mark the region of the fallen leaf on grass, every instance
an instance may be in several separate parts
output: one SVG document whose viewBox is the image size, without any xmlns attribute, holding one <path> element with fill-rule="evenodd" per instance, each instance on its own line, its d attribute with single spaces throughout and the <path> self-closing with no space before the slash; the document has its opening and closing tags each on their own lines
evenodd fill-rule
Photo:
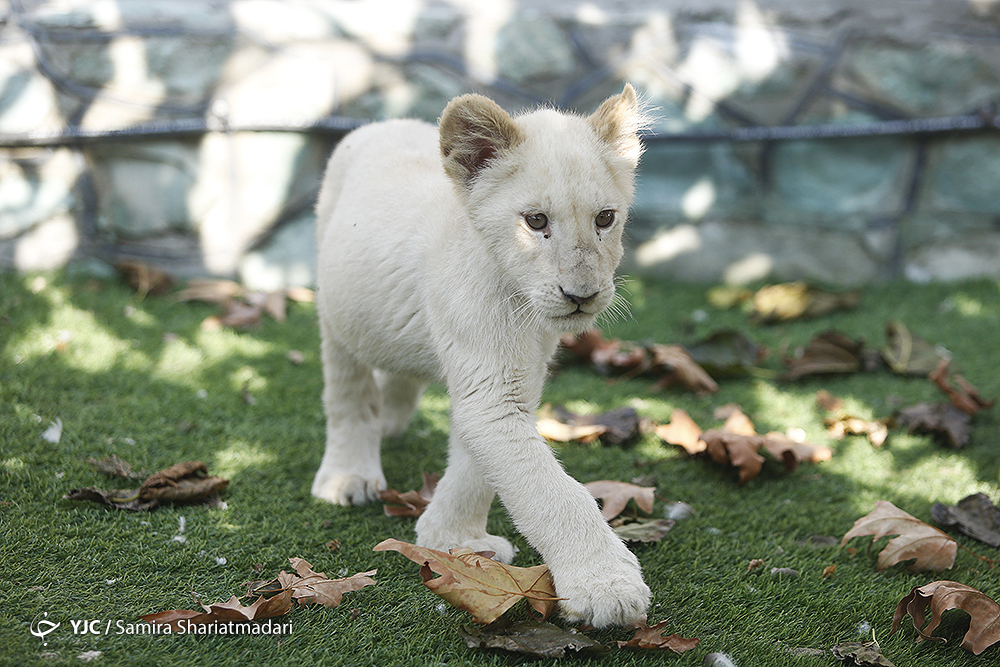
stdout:
<svg viewBox="0 0 1000 667">
<path fill-rule="evenodd" d="M 631 483 L 609 480 L 601 480 L 588 483 L 584 485 L 593 496 L 602 501 L 602 514 L 607 522 L 618 516 L 626 507 L 630 500 L 634 500 L 639 508 L 650 515 L 653 511 L 655 492 L 655 487 L 642 487 Z"/>
<path fill-rule="evenodd" d="M 925 376 L 932 372 L 938 367 L 939 363 L 947 358 L 936 346 L 912 334 L 902 321 L 894 320 L 886 324 L 886 332 L 887 344 L 882 350 L 882 356 L 886 363 L 892 371 L 898 374 Z"/>
<path fill-rule="evenodd" d="M 314 292 L 305 288 L 293 288 L 268 292 L 247 290 L 239 284 L 229 280 L 202 279 L 189 281 L 188 286 L 173 296 L 177 302 L 200 301 L 217 304 L 222 308 L 222 312 L 203 321 L 202 329 L 212 330 L 225 327 L 237 329 L 249 329 L 258 325 L 265 314 L 280 322 L 286 319 L 286 300 L 309 302 L 314 301 Z"/>
<path fill-rule="evenodd" d="M 702 430 L 684 410 L 678 408 L 674 410 L 671 416 L 671 420 L 668 424 L 655 427 L 655 434 L 669 444 L 680 446 L 691 456 L 705 451 L 707 445 L 701 438 Z"/>
<path fill-rule="evenodd" d="M 1000 640 L 1000 606 L 992 599 L 981 592 L 966 585 L 951 581 L 935 581 L 923 586 L 915 587 L 899 603 L 895 611 L 890 636 L 897 631 L 904 616 L 910 615 L 914 626 L 921 638 L 941 642 L 946 641 L 931 634 L 940 624 L 942 612 L 952 609 L 961 609 L 971 616 L 970 626 L 960 646 L 976 655 L 980 654 L 987 648 Z M 924 627 L 925 612 L 929 605 L 932 616 L 930 622 Z"/>
<path fill-rule="evenodd" d="M 971 430 L 971 416 L 949 403 L 920 403 L 901 410 L 896 417 L 896 422 L 910 433 L 925 433 L 942 439 L 953 448 L 963 448 L 968 442 Z"/>
<path fill-rule="evenodd" d="M 810 375 L 852 373 L 857 372 L 865 366 L 864 344 L 863 340 L 853 340 L 838 331 L 831 330 L 815 335 L 802 349 L 797 351 L 794 357 L 785 361 L 788 368 L 786 377 L 793 380 Z"/>
<path fill-rule="evenodd" d="M 493 622 L 522 598 L 544 618 L 552 613 L 558 600 L 551 575 L 547 565 L 522 568 L 506 565 L 477 554 L 466 548 L 456 549 L 449 553 L 410 544 L 393 539 L 387 539 L 375 546 L 374 551 L 396 551 L 422 566 L 420 572 L 425 586 L 454 606 L 472 614 L 474 622 L 486 625 Z"/>
<path fill-rule="evenodd" d="M 743 376 L 760 372 L 756 365 L 766 356 L 766 349 L 744 333 L 736 330 L 724 329 L 713 333 L 706 338 L 685 347 L 693 361 L 712 377 L 722 377 Z"/>
<path fill-rule="evenodd" d="M 629 341 L 613 340 L 604 339 L 600 331 L 596 329 L 591 329 L 574 336 L 570 334 L 562 337 L 561 344 L 568 351 L 577 357 L 590 362 L 601 373 L 606 375 L 644 369 L 647 364 L 647 352 L 643 347 Z"/>
<path fill-rule="evenodd" d="M 954 563 L 957 552 L 957 542 L 945 533 L 919 520 L 886 501 L 877 501 L 875 510 L 857 520 L 841 541 L 841 548 L 852 539 L 861 536 L 872 536 L 872 543 L 883 537 L 895 535 L 878 555 L 877 570 L 881 571 L 895 564 L 910 560 L 915 561 L 907 567 L 914 571 L 921 570 L 938 571 L 951 568 Z"/>
<path fill-rule="evenodd" d="M 955 506 L 949 506 L 936 502 L 931 511 L 932 518 L 938 523 L 945 526 L 957 526 L 962 533 L 986 544 L 993 547 L 1000 547 L 1000 511 L 984 493 L 977 493 L 965 497 Z"/>
<path fill-rule="evenodd" d="M 832 647 L 831 652 L 838 660 L 861 667 L 896 667 L 893 663 L 882 655 L 880 645 L 876 642 L 843 642 Z"/>
<path fill-rule="evenodd" d="M 379 496 L 384 504 L 384 512 L 386 516 L 409 517 L 417 517 L 421 515 L 433 496 L 439 478 L 437 474 L 422 472 L 423 480 L 423 487 L 418 491 L 397 492 L 394 488 L 379 492 Z"/>
<path fill-rule="evenodd" d="M 542 621 L 529 620 L 511 624 L 499 622 L 483 627 L 473 627 L 463 626 L 460 631 L 470 649 L 494 649 L 523 654 L 535 657 L 559 659 L 571 655 L 599 655 L 610 651 L 608 647 L 581 634 L 564 630 L 550 623 Z"/>
<path fill-rule="evenodd" d="M 175 280 L 171 275 L 161 270 L 153 268 L 139 260 L 123 260 L 116 261 L 115 267 L 131 287 L 142 297 L 148 294 L 155 296 L 165 294 L 173 287 Z"/>
<path fill-rule="evenodd" d="M 352 592 L 376 583 L 371 577 L 378 571 L 373 570 L 338 579 L 329 579 L 325 573 L 313 571 L 311 564 L 303 559 L 293 557 L 288 560 L 297 574 L 290 574 L 283 569 L 275 579 L 268 581 L 259 581 L 248 584 L 248 593 L 264 595 L 275 592 L 290 592 L 292 598 L 300 605 L 319 604 L 331 608 L 339 606 L 345 593 Z"/>
<path fill-rule="evenodd" d="M 739 482 L 742 484 L 759 475 L 764 463 L 764 458 L 757 453 L 760 447 L 760 439 L 755 436 L 750 436 L 728 432 L 720 429 L 712 429 L 703 433 L 701 437 L 706 444 L 706 451 L 715 462 L 721 464 L 729 464 L 739 469 Z"/>
<path fill-rule="evenodd" d="M 696 647 L 701 640 L 694 638 L 684 638 L 674 633 L 664 638 L 663 633 L 669 621 L 664 620 L 650 627 L 644 624 L 637 629 L 632 639 L 618 642 L 619 648 L 631 648 L 668 650 L 678 655 Z"/>
<path fill-rule="evenodd" d="M 286 614 L 291 608 L 291 589 L 269 598 L 261 596 L 249 606 L 243 606 L 235 595 L 228 602 L 209 605 L 202 604 L 203 612 L 192 610 L 172 610 L 143 615 L 139 617 L 149 623 L 169 625 L 174 632 L 186 632 L 191 626 L 230 622 L 243 622 L 256 621 Z"/>
<path fill-rule="evenodd" d="M 727 405 L 716 410 L 716 417 L 727 420 L 722 428 L 702 432 L 699 426 L 682 410 L 675 410 L 669 424 L 656 427 L 655 433 L 667 443 L 682 446 L 691 456 L 705 451 L 716 463 L 724 465 L 728 464 L 739 469 L 739 479 L 741 484 L 755 478 L 762 470 L 765 459 L 758 452 L 762 448 L 778 460 L 783 462 L 788 473 L 794 471 L 800 463 L 806 461 L 815 463 L 830 459 L 833 455 L 830 448 L 804 442 L 799 442 L 777 432 L 772 432 L 765 435 L 757 435 L 752 422 L 737 406 Z"/>
<path fill-rule="evenodd" d="M 608 523 L 622 540 L 629 543 L 641 543 L 656 542 L 663 538 L 671 529 L 675 525 L 676 521 L 672 519 L 663 519 L 647 518 L 635 520 L 626 520 L 619 518 Z"/>
<path fill-rule="evenodd" d="M 110 508 L 137 511 L 151 510 L 164 503 L 185 503 L 206 500 L 223 490 L 228 484 L 228 480 L 212 476 L 207 476 L 207 467 L 201 461 L 185 461 L 155 473 L 146 479 L 138 489 L 112 490 L 101 490 L 91 487 L 72 490 L 62 498 L 72 500 L 87 500 L 96 502 Z"/>
<path fill-rule="evenodd" d="M 949 398 L 951 402 L 956 408 L 969 415 L 973 415 L 982 409 L 992 407 L 996 401 L 982 399 L 977 389 L 968 383 L 963 376 L 957 374 L 953 376 L 958 388 L 952 387 L 948 374 L 949 360 L 942 360 L 936 369 L 929 376 L 932 382 L 942 390 Z"/>
<path fill-rule="evenodd" d="M 598 415 L 578 415 L 560 406 L 545 405 L 537 422 L 540 434 L 548 440 L 559 442 L 565 442 L 576 440 L 583 442 L 590 442 L 599 437 L 603 444 L 615 446 L 623 446 L 638 437 L 640 429 L 640 418 L 636 410 L 630 407 L 617 408 Z"/>
<path fill-rule="evenodd" d="M 838 310 L 855 308 L 860 301 L 860 291 L 831 292 L 814 287 L 802 282 L 795 282 L 765 286 L 755 293 L 752 300 L 753 308 L 752 318 L 759 323 L 769 323 L 821 316 Z"/>
<path fill-rule="evenodd" d="M 857 417 L 849 413 L 844 409 L 843 402 L 835 397 L 825 390 L 819 390 L 816 396 L 816 405 L 828 413 L 823 420 L 825 426 L 830 437 L 839 440 L 843 439 L 848 435 L 865 435 L 876 448 L 883 446 L 888 439 L 890 425 L 893 419 L 875 419 L 869 420 Z"/>
<path fill-rule="evenodd" d="M 712 377 L 694 361 L 685 349 L 678 345 L 666 345 L 654 344 L 648 347 L 651 354 L 650 369 L 664 373 L 654 388 L 660 390 L 678 382 L 700 395 L 718 392 L 718 385 Z"/>
<path fill-rule="evenodd" d="M 642 346 L 628 341 L 606 340 L 598 330 L 588 330 L 576 336 L 564 336 L 561 340 L 563 347 L 578 357 L 590 361 L 598 371 L 606 374 L 617 373 L 627 373 L 631 376 L 647 373 L 652 373 L 660 377 L 655 388 L 662 389 L 675 383 L 679 383 L 700 394 L 713 393 L 718 390 L 717 383 L 691 357 L 682 346 L 653 344 Z"/>
</svg>

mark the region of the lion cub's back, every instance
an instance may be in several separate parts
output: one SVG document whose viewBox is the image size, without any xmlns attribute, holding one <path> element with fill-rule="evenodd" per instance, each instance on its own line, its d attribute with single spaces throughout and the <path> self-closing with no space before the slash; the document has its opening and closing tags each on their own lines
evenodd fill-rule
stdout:
<svg viewBox="0 0 1000 667">
<path fill-rule="evenodd" d="M 395 120 L 365 126 L 344 137 L 330 159 L 317 205 L 317 226 L 319 253 L 317 275 L 320 316 L 327 321 L 330 332 L 359 359 L 384 370 L 429 377 L 438 375 L 437 361 L 427 332 L 426 307 L 423 291 L 429 223 L 433 224 L 452 191 L 440 161 L 437 128 L 421 121 Z"/>
</svg>

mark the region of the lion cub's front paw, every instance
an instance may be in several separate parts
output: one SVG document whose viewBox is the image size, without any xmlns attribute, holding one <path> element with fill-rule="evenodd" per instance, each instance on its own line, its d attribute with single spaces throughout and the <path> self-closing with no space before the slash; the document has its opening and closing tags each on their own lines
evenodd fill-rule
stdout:
<svg viewBox="0 0 1000 667">
<path fill-rule="evenodd" d="M 650 590 L 643 580 L 638 563 L 633 557 L 630 561 L 617 560 L 610 563 L 588 563 L 584 566 L 575 563 L 568 572 L 553 569 L 557 595 L 564 599 L 559 602 L 560 615 L 572 622 L 584 622 L 596 628 L 611 626 L 632 626 L 645 618 L 650 599 Z"/>
<path fill-rule="evenodd" d="M 321 470 L 315 478 L 312 488 L 312 495 L 332 503 L 342 505 L 358 505 L 378 499 L 380 491 L 385 490 L 387 486 L 384 476 L 380 474 L 376 476 L 365 476 L 358 474 L 342 472 L 332 472 L 324 475 Z"/>
</svg>

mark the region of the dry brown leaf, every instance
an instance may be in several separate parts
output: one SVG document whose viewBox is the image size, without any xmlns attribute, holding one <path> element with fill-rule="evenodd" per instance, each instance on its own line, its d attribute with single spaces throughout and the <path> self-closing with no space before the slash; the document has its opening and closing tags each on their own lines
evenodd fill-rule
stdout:
<svg viewBox="0 0 1000 667">
<path fill-rule="evenodd" d="M 228 602 L 202 606 L 205 612 L 190 610 L 173 610 L 144 615 L 139 617 L 150 623 L 168 624 L 174 632 L 187 631 L 190 626 L 228 622 L 242 622 L 255 621 L 282 615 L 290 611 L 292 591 L 286 590 L 270 598 L 260 597 L 251 605 L 243 606 L 235 595 Z"/>
<path fill-rule="evenodd" d="M 644 624 L 637 628 L 634 637 L 627 641 L 617 641 L 619 648 L 659 649 L 668 650 L 678 655 L 696 647 L 700 640 L 696 638 L 684 638 L 676 634 L 664 637 L 663 633 L 669 621 L 665 620 L 650 626 Z"/>
<path fill-rule="evenodd" d="M 787 472 L 794 472 L 801 462 L 817 463 L 832 459 L 832 449 L 806 442 L 799 442 L 777 432 L 771 432 L 762 437 L 762 446 L 773 456 L 783 462 Z"/>
<path fill-rule="evenodd" d="M 669 444 L 677 445 L 683 447 L 690 456 L 706 451 L 706 444 L 701 438 L 702 430 L 684 410 L 678 408 L 672 412 L 670 424 L 655 426 L 655 434 Z"/>
<path fill-rule="evenodd" d="M 384 512 L 386 516 L 417 517 L 421 515 L 433 496 L 439 478 L 437 474 L 422 472 L 423 480 L 423 487 L 418 491 L 397 492 L 394 488 L 379 492 L 379 496 L 384 504 Z"/>
<path fill-rule="evenodd" d="M 872 543 L 883 537 L 895 535 L 878 555 L 877 569 L 881 571 L 895 564 L 910 560 L 915 561 L 907 567 L 913 571 L 922 570 L 937 571 L 952 568 L 957 552 L 957 542 L 945 533 L 917 519 L 886 501 L 877 501 L 875 510 L 857 520 L 841 541 L 841 548 L 855 537 L 872 535 Z"/>
<path fill-rule="evenodd" d="M 910 614 L 914 626 L 921 638 L 942 642 L 946 641 L 931 634 L 940 624 L 942 612 L 952 609 L 961 609 L 969 614 L 971 618 L 969 629 L 963 638 L 961 647 L 977 655 L 1000 640 L 1000 606 L 992 599 L 974 588 L 952 581 L 936 581 L 919 587 L 914 587 L 909 594 L 900 601 L 894 614 L 890 636 L 897 631 L 904 616 Z M 932 619 L 924 627 L 925 611 L 929 605 Z"/>
<path fill-rule="evenodd" d="M 186 287 L 172 296 L 176 302 L 199 301 L 222 305 L 226 304 L 243 293 L 243 287 L 235 281 L 222 279 L 193 279 L 188 281 Z"/>
<path fill-rule="evenodd" d="M 656 389 L 662 389 L 678 382 L 700 395 L 718 392 L 718 384 L 695 362 L 684 348 L 678 345 L 668 345 L 654 344 L 648 347 L 651 353 L 650 368 L 655 371 L 665 373 L 657 383 Z"/>
<path fill-rule="evenodd" d="M 754 436 L 750 436 L 732 433 L 718 429 L 712 429 L 703 433 L 701 437 L 706 444 L 706 451 L 717 464 L 729 464 L 739 469 L 739 482 L 742 484 L 757 476 L 761 470 L 765 459 L 757 453 L 761 444 L 761 438 Z"/>
<path fill-rule="evenodd" d="M 910 433 L 927 433 L 943 439 L 951 448 L 963 448 L 968 442 L 971 430 L 971 416 L 960 410 L 950 403 L 920 403 L 904 409 L 896 415 L 896 422 Z"/>
<path fill-rule="evenodd" d="M 552 417 L 543 416 L 536 419 L 536 426 L 540 435 L 547 440 L 554 442 L 568 442 L 577 441 L 583 443 L 592 442 L 608 431 L 606 427 L 598 424 L 582 425 L 573 425 L 562 422 Z"/>
<path fill-rule="evenodd" d="M 957 374 L 953 376 L 958 388 L 952 387 L 948 376 L 949 360 L 942 360 L 934 372 L 929 375 L 930 380 L 948 396 L 951 402 L 956 408 L 969 415 L 973 415 L 982 409 L 992 407 L 996 401 L 982 399 L 977 389 L 968 383 L 962 376 Z"/>
<path fill-rule="evenodd" d="M 603 445 L 624 446 L 639 435 L 641 421 L 636 409 L 626 406 L 595 415 L 580 415 L 572 412 L 561 406 L 553 406 L 546 404 L 542 409 L 537 421 L 540 434 L 552 441 L 563 442 L 574 440 L 589 442 L 599 437 Z"/>
<path fill-rule="evenodd" d="M 940 362 L 946 358 L 935 346 L 912 334 L 902 321 L 894 320 L 886 324 L 887 345 L 882 350 L 882 356 L 886 363 L 892 371 L 899 374 L 918 375 L 925 376 L 934 371 Z"/>
<path fill-rule="evenodd" d="M 744 414 L 739 406 L 734 404 L 726 404 L 716 409 L 714 415 L 718 419 L 725 419 L 721 430 L 736 434 L 751 436 L 756 435 L 755 427 L 750 419 Z"/>
<path fill-rule="evenodd" d="M 625 508 L 630 500 L 634 500 L 639 508 L 650 515 L 653 511 L 655 492 L 655 487 L 644 487 L 629 483 L 610 480 L 601 480 L 588 483 L 584 485 L 593 496 L 602 501 L 602 514 L 607 522 L 618 516 Z"/>
<path fill-rule="evenodd" d="M 376 583 L 371 577 L 376 574 L 378 570 L 373 570 L 334 580 L 329 579 L 324 572 L 314 572 L 310 563 L 300 558 L 290 558 L 289 560 L 299 577 L 295 580 L 289 580 L 288 584 L 292 591 L 292 598 L 296 600 L 299 605 L 318 604 L 330 608 L 339 606 L 345 593 L 355 591 Z"/>
<path fill-rule="evenodd" d="M 810 286 L 802 282 L 767 285 L 755 293 L 752 300 L 753 308 L 752 318 L 758 322 L 767 323 L 820 316 L 838 310 L 855 308 L 860 301 L 860 291 L 839 292 L 835 293 Z"/>
<path fill-rule="evenodd" d="M 575 336 L 570 334 L 562 337 L 561 342 L 564 348 L 572 354 L 593 364 L 596 369 L 603 374 L 619 373 L 637 370 L 645 370 L 647 363 L 647 351 L 640 346 L 627 341 L 613 340 L 606 340 L 598 329 L 590 329 Z"/>
<path fill-rule="evenodd" d="M 72 500 L 90 500 L 112 508 L 139 511 L 151 510 L 161 504 L 172 502 L 182 503 L 205 500 L 225 489 L 229 480 L 207 475 L 207 467 L 201 461 L 185 461 L 155 473 L 147 478 L 138 489 L 104 490 L 89 488 L 71 490 L 64 498 Z"/>
<path fill-rule="evenodd" d="M 790 359 L 785 361 L 788 367 L 787 378 L 798 379 L 807 375 L 850 373 L 859 372 L 865 365 L 864 342 L 860 340 L 853 340 L 839 332 L 831 330 L 816 335 Z"/>
<path fill-rule="evenodd" d="M 153 268 L 139 260 L 123 260 L 116 261 L 115 267 L 125 279 L 128 284 L 142 297 L 148 294 L 155 296 L 165 294 L 173 287 L 175 280 L 171 275 L 161 270 Z"/>
<path fill-rule="evenodd" d="M 938 523 L 945 526 L 957 526 L 962 533 L 993 547 L 1000 547 L 1000 509 L 995 506 L 986 494 L 978 493 L 967 496 L 958 502 L 956 506 L 948 506 L 938 502 L 931 508 L 931 516 Z"/>
<path fill-rule="evenodd" d="M 422 566 L 420 572 L 425 586 L 455 607 L 469 612 L 476 623 L 487 624 L 497 619 L 523 597 L 544 618 L 554 612 L 557 601 L 553 579 L 546 564 L 524 569 L 506 565 L 477 554 L 467 548 L 455 549 L 450 554 L 392 539 L 387 539 L 375 546 L 374 551 L 396 551 Z"/>
</svg>

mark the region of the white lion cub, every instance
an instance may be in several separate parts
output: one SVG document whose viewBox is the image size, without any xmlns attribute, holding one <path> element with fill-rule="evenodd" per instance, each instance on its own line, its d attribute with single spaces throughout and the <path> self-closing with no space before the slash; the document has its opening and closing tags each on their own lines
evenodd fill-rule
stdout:
<svg viewBox="0 0 1000 667">
<path fill-rule="evenodd" d="M 453 406 L 448 465 L 431 502 L 416 524 L 417 544 L 443 550 L 461 546 L 496 552 L 496 558 L 509 563 L 515 551 L 506 539 L 486 533 L 487 512 L 497 493 L 518 529 L 551 568 L 564 617 L 598 626 L 632 624 L 645 615 L 650 595 L 636 558 L 605 522 L 593 497 L 565 472 L 536 429 L 533 415 L 540 400 L 546 369 L 562 333 L 583 331 L 613 301 L 614 273 L 622 255 L 621 235 L 633 194 L 634 173 L 642 148 L 637 134 L 643 122 L 634 90 L 627 84 L 622 94 L 608 98 L 590 118 L 544 109 L 513 117 L 479 94 L 458 97 L 445 108 L 438 127 L 410 119 L 367 125 L 344 138 L 330 159 L 318 203 L 318 301 L 325 386 L 326 449 L 311 492 L 319 498 L 345 505 L 372 501 L 386 485 L 380 462 L 380 439 L 404 430 L 428 381 L 444 380 Z"/>
</svg>

